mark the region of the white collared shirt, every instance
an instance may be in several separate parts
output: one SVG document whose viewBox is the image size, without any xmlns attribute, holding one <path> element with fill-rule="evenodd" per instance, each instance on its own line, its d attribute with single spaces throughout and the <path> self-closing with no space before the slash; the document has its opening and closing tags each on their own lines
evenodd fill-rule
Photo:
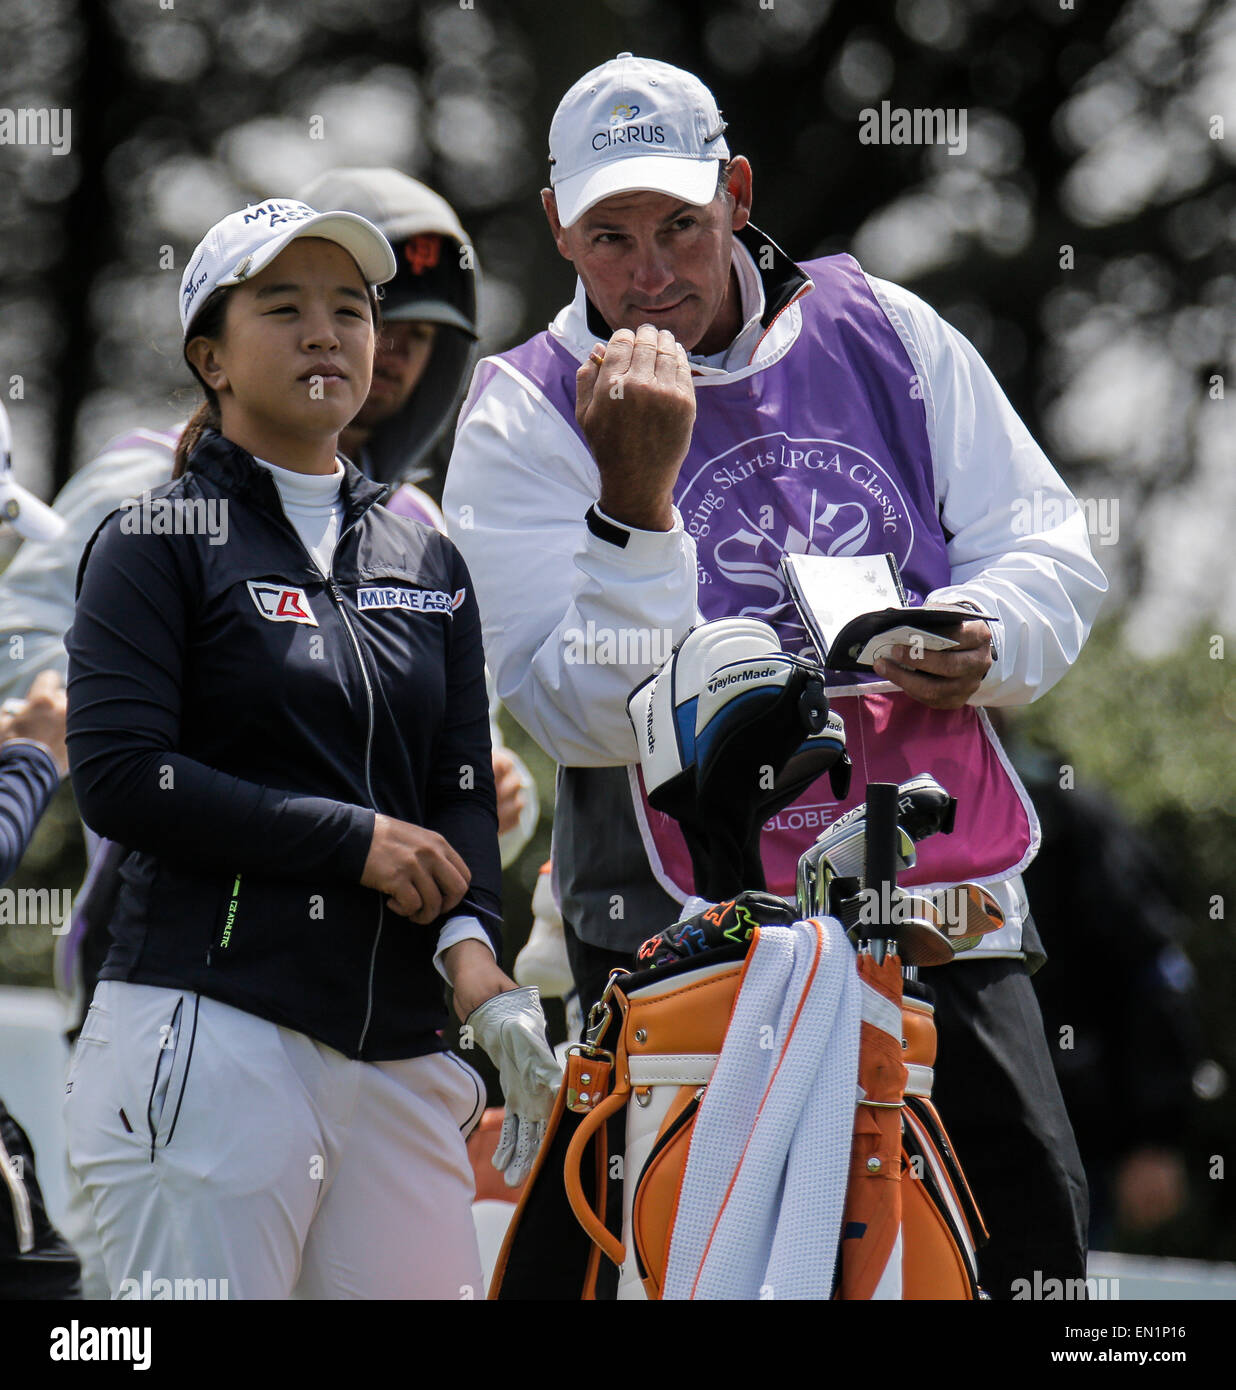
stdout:
<svg viewBox="0 0 1236 1390">
<path fill-rule="evenodd" d="M 762 323 L 766 303 L 763 283 L 750 252 L 736 237 L 732 244 L 732 265 L 738 279 L 743 326 L 731 342 L 720 351 L 709 355 L 687 354 L 692 366 L 724 371 L 734 367 L 747 365 L 764 330 Z"/>
</svg>

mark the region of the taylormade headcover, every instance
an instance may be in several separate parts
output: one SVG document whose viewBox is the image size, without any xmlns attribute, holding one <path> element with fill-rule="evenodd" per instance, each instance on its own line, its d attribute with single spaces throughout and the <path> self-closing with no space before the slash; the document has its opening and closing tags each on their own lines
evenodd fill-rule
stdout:
<svg viewBox="0 0 1236 1390">
<path fill-rule="evenodd" d="M 829 712 L 821 669 L 782 652 L 774 629 L 759 620 L 730 618 L 702 624 L 684 638 L 660 672 L 631 693 L 627 708 L 638 742 L 646 790 L 651 806 L 678 819 L 692 857 L 696 892 L 715 901 L 766 884 L 758 849 L 759 827 L 827 769 L 849 769 L 844 750 L 844 725 Z"/>
</svg>

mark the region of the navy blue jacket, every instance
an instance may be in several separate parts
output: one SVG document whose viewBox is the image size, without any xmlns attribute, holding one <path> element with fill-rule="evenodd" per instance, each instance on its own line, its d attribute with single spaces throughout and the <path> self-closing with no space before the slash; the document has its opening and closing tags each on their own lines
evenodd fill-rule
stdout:
<svg viewBox="0 0 1236 1390">
<path fill-rule="evenodd" d="M 467 569 L 454 546 L 436 531 L 377 506 L 387 493 L 347 463 L 341 490 L 345 513 L 329 576 L 323 576 L 287 519 L 273 479 L 242 448 L 208 430 L 182 478 L 154 490 L 145 513 L 123 507 L 103 521 L 82 558 L 74 623 L 69 633 L 68 746 L 77 805 L 90 828 L 128 848 L 102 977 L 194 990 L 305 1033 L 350 1056 L 379 1061 L 440 1050 L 446 1004 L 432 958 L 443 919 L 426 928 L 390 912 L 382 894 L 359 885 L 377 811 L 440 832 L 469 866 L 472 886 L 454 915 L 476 914 L 498 949 L 500 871 L 480 623 Z M 208 535 L 205 503 L 217 509 Z"/>
</svg>

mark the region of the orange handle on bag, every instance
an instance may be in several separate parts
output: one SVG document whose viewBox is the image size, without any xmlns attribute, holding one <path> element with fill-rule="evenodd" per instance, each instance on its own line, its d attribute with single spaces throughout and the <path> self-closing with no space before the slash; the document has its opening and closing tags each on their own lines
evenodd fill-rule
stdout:
<svg viewBox="0 0 1236 1390">
<path fill-rule="evenodd" d="M 583 1191 L 579 1175 L 586 1148 L 606 1120 L 624 1107 L 629 1097 L 629 1091 L 617 1090 L 587 1114 L 577 1129 L 568 1146 L 563 1173 L 566 1196 L 574 1214 L 587 1235 L 616 1266 L 621 1266 L 626 1256 L 625 1247 L 606 1227 L 589 1205 Z"/>
</svg>

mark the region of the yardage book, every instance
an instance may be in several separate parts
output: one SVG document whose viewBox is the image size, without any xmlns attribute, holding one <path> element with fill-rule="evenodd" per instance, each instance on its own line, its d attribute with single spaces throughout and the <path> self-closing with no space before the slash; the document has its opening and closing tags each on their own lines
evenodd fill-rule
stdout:
<svg viewBox="0 0 1236 1390">
<path fill-rule="evenodd" d="M 781 565 L 796 607 L 811 636 L 821 664 L 830 670 L 869 671 L 878 657 L 886 656 L 894 645 L 908 645 L 917 639 L 925 650 L 944 650 L 957 644 L 940 633 L 958 622 L 974 620 L 996 621 L 993 615 L 952 607 L 909 607 L 894 554 L 855 556 L 786 555 Z"/>
</svg>

